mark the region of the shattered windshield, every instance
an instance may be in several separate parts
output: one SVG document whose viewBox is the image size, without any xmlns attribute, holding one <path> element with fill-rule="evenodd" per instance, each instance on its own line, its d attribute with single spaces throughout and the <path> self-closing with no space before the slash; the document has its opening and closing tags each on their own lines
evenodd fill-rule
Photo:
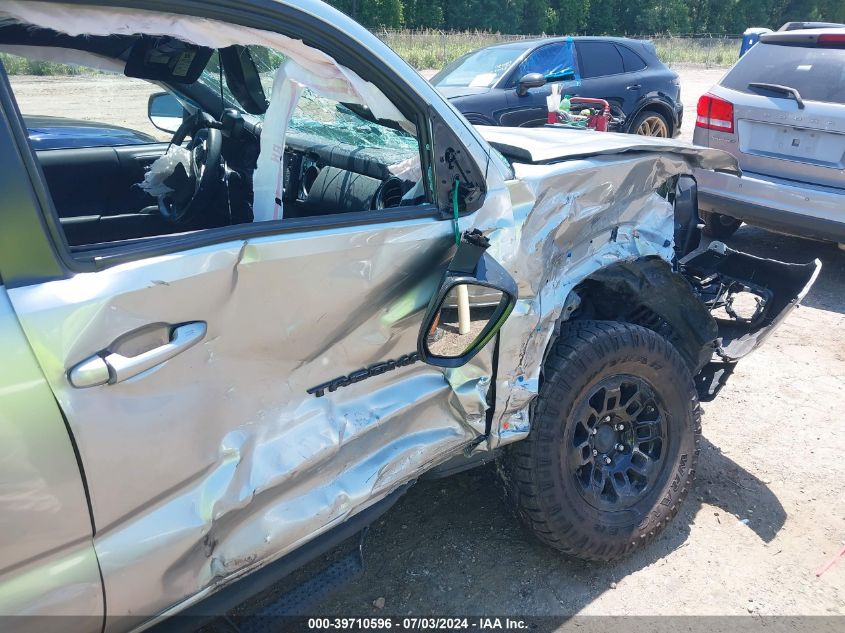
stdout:
<svg viewBox="0 0 845 633">
<path fill-rule="evenodd" d="M 197 81 L 219 95 L 221 90 L 220 75 L 221 70 L 217 51 L 214 51 L 207 64 Z M 241 109 L 237 100 L 224 81 L 223 88 L 223 96 L 228 106 L 233 106 Z"/>
<path fill-rule="evenodd" d="M 306 88 L 303 92 L 293 113 L 288 133 L 295 136 L 309 136 L 311 141 L 327 141 L 349 145 L 360 149 L 374 158 L 390 163 L 400 161 L 417 154 L 419 147 L 417 138 L 402 130 L 375 122 L 357 113 L 352 109 L 360 107 L 353 104 L 344 104 L 318 95 Z M 275 71 L 286 60 L 286 56 L 275 50 L 259 46 L 248 46 L 249 52 L 255 64 L 265 96 L 271 94 Z M 199 80 L 217 92 L 220 90 L 219 67 L 215 52 Z M 224 98 L 233 104 L 238 104 L 237 100 L 228 87 L 224 85 Z M 362 112 L 367 113 L 366 108 L 361 108 Z"/>
<path fill-rule="evenodd" d="M 382 125 L 366 119 L 354 112 L 349 106 L 318 96 L 306 88 L 300 98 L 290 123 L 290 133 L 306 134 L 320 137 L 324 139 L 357 147 L 380 150 L 380 155 L 389 155 L 393 149 L 398 159 L 406 158 L 418 151 L 418 140 L 406 132 Z"/>
</svg>

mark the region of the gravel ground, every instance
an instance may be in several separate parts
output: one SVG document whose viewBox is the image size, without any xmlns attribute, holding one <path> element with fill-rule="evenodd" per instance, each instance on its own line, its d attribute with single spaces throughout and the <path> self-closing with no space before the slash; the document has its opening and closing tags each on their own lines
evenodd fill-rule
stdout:
<svg viewBox="0 0 845 633">
<path fill-rule="evenodd" d="M 575 614 L 632 615 L 845 615 L 845 559 L 818 578 L 813 572 L 845 544 L 845 458 L 845 423 L 845 254 L 832 245 L 771 234 L 744 226 L 730 242 L 730 246 L 786 261 L 805 261 L 819 256 L 825 267 L 803 307 L 793 313 L 762 348 L 743 361 L 717 401 L 704 406 L 704 440 L 697 482 L 677 519 L 652 546 L 618 563 L 599 565 L 568 562 L 539 543 L 513 519 L 498 495 L 493 467 L 487 466 L 446 480 L 420 482 L 375 526 L 367 542 L 368 566 L 364 576 L 318 607 L 320 615 L 488 614 L 545 615 L 563 619 Z M 24 113 L 75 116 L 151 131 L 146 119 L 147 85 L 119 80 L 101 85 L 93 99 L 85 78 L 11 78 Z M 682 87 L 686 113 L 683 138 L 690 139 L 697 99 L 724 71 L 682 67 Z M 66 107 L 58 110 L 60 94 Z"/>
<path fill-rule="evenodd" d="M 54 76 L 50 77 L 32 76 L 13 76 L 9 79 L 21 113 L 25 115 L 55 116 L 107 123 L 129 128 L 152 136 L 162 141 L 169 140 L 172 136 L 153 127 L 147 115 L 147 107 L 149 95 L 163 91 L 159 87 L 143 80 L 102 74 L 90 76 Z"/>
<path fill-rule="evenodd" d="M 697 103 L 700 96 L 708 91 L 710 87 L 720 80 L 727 70 L 723 68 L 707 68 L 691 66 L 677 66 L 673 68 L 681 76 L 681 97 L 684 107 L 684 121 L 679 138 L 688 142 L 692 142 Z"/>
</svg>

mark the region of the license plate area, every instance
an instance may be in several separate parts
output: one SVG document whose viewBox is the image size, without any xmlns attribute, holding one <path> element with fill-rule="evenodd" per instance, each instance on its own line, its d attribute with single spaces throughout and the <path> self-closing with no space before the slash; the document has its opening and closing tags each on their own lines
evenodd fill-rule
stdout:
<svg viewBox="0 0 845 633">
<path fill-rule="evenodd" d="M 747 154 L 798 162 L 836 169 L 845 168 L 845 134 L 827 131 L 739 119 L 738 126 L 740 152 Z"/>
</svg>

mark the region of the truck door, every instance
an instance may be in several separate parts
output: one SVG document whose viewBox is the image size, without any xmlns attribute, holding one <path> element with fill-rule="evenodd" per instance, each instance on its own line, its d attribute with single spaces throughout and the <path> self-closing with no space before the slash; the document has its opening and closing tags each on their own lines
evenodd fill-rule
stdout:
<svg viewBox="0 0 845 633">
<path fill-rule="evenodd" d="M 212 228 L 179 238 L 164 235 L 147 242 L 70 248 L 60 236 L 53 242 L 70 268 L 46 280 L 20 278 L 8 295 L 55 397 L 64 412 L 85 470 L 96 529 L 94 544 L 102 571 L 109 615 L 153 615 L 289 551 L 383 497 L 439 461 L 454 455 L 485 432 L 486 390 L 492 377 L 492 344 L 447 382 L 443 370 L 417 361 L 417 339 L 424 313 L 455 241 L 453 225 L 427 198 L 398 208 L 336 214 L 325 198 L 318 217 L 277 221 L 257 235 L 255 222 L 224 238 L 213 238 Z M 0 73 L 0 97 L 16 142 L 6 142 L 29 167 L 17 180 L 27 183 L 33 236 L 56 217 L 4 76 Z M 126 618 L 107 622 L 107 631 L 126 628 Z M 35 208 L 33 191 L 44 192 L 43 207 Z M 354 175 L 333 167 L 338 183 Z M 326 111 L 347 117 L 355 116 L 335 107 Z M 42 379 L 43 401 L 53 402 Z"/>
</svg>

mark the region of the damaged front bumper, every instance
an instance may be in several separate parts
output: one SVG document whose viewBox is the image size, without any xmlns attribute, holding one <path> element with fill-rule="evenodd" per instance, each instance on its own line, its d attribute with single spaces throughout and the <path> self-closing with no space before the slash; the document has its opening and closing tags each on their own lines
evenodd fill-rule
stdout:
<svg viewBox="0 0 845 633">
<path fill-rule="evenodd" d="M 708 401 L 713 399 L 732 373 L 737 361 L 758 348 L 802 301 L 815 281 L 821 269 L 821 263 L 818 259 L 804 264 L 785 263 L 776 260 L 758 257 L 730 249 L 720 242 L 714 242 L 705 250 L 692 253 L 681 262 L 680 269 L 699 298 L 710 311 L 718 327 L 719 341 L 713 358 L 695 377 L 701 401 Z"/>
</svg>

